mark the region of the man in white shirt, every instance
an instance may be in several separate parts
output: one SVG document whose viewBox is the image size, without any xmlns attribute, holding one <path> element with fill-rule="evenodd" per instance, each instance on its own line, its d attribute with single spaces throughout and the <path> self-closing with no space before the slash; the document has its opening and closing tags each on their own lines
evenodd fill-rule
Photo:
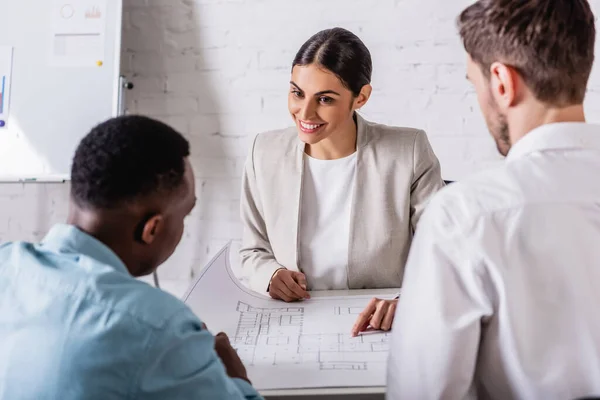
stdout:
<svg viewBox="0 0 600 400">
<path fill-rule="evenodd" d="M 458 21 L 461 36 L 468 55 L 468 78 L 473 84 L 490 131 L 506 160 L 503 165 L 449 186 L 433 198 L 416 231 L 393 324 L 387 394 L 389 399 L 461 399 L 466 398 L 573 399 L 600 395 L 600 126 L 585 123 L 583 104 L 594 56 L 595 33 L 594 18 L 587 0 L 481 0 L 464 10 Z"/>
</svg>

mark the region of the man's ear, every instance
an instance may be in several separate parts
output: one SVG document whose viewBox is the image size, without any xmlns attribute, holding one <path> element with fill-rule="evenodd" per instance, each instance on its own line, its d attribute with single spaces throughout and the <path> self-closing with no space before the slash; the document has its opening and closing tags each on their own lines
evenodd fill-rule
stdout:
<svg viewBox="0 0 600 400">
<path fill-rule="evenodd" d="M 153 243 L 156 238 L 161 232 L 164 227 L 164 217 L 160 214 L 155 214 L 148 217 L 143 221 L 141 222 L 136 239 L 145 244 L 149 244 Z"/>
<path fill-rule="evenodd" d="M 496 62 L 491 65 L 490 70 L 491 77 L 490 82 L 493 94 L 498 105 L 504 110 L 514 105 L 517 100 L 517 91 L 519 83 L 519 79 L 517 71 L 513 68 L 504 64 Z"/>
</svg>

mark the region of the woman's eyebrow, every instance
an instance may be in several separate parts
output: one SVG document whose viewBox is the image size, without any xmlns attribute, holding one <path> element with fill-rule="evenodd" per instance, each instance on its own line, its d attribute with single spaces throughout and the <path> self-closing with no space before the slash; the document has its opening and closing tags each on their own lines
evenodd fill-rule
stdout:
<svg viewBox="0 0 600 400">
<path fill-rule="evenodd" d="M 316 93 L 315 96 L 318 96 L 328 94 L 333 94 L 339 96 L 341 95 L 337 92 L 333 90 L 325 90 Z M 297 84 L 292 81 L 290 81 L 290 84 L 300 91 L 303 92 L 303 91 Z"/>
</svg>

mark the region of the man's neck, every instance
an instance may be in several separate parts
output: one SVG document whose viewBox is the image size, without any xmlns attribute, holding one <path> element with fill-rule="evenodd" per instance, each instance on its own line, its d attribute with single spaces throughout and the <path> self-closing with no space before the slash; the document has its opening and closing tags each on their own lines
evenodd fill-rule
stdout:
<svg viewBox="0 0 600 400">
<path fill-rule="evenodd" d="M 80 230 L 93 237 L 112 250 L 126 266 L 130 273 L 134 274 L 132 267 L 134 264 L 131 256 L 130 239 L 125 236 L 128 230 L 124 228 L 128 222 L 122 218 L 116 215 L 109 215 L 112 213 L 107 213 L 85 210 L 71 204 L 67 221 L 67 223 L 76 227 Z"/>
<path fill-rule="evenodd" d="M 569 122 L 586 122 L 583 104 L 559 108 L 548 108 L 541 105 L 537 107 L 520 110 L 515 116 L 514 121 L 510 127 L 510 140 L 513 145 L 528 133 L 541 126 L 554 123 Z"/>
</svg>

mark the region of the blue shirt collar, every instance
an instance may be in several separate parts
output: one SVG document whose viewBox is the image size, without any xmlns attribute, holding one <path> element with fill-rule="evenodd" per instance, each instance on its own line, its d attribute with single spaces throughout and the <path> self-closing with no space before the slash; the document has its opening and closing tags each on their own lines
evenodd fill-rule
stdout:
<svg viewBox="0 0 600 400">
<path fill-rule="evenodd" d="M 58 224 L 52 227 L 40 244 L 45 248 L 60 253 L 78 253 L 89 257 L 99 262 L 111 267 L 120 272 L 131 275 L 127 268 L 120 258 L 107 246 L 92 236 L 72 225 L 64 224 Z"/>
</svg>

